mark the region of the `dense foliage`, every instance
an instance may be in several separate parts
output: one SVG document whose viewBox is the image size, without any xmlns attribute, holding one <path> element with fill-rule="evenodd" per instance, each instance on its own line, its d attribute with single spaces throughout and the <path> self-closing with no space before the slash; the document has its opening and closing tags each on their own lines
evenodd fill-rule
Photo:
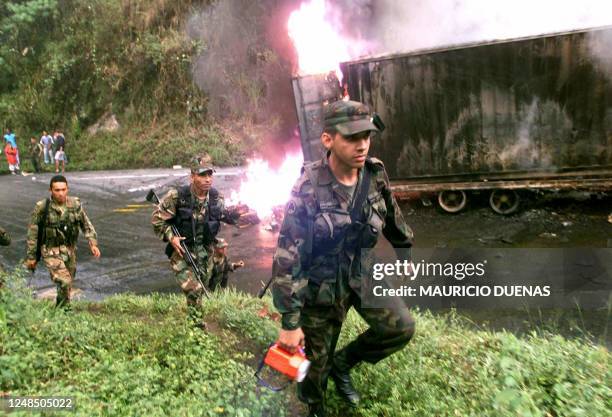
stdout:
<svg viewBox="0 0 612 417">
<path fill-rule="evenodd" d="M 258 314 L 261 307 L 270 303 L 234 291 L 222 292 L 205 302 L 206 318 L 212 328 L 205 334 L 185 324 L 184 300 L 179 295 L 115 296 L 100 302 L 76 302 L 74 311 L 67 313 L 53 309 L 48 301 L 33 301 L 20 276 L 13 276 L 0 295 L 0 390 L 11 394 L 72 395 L 77 398 L 77 415 L 139 415 L 270 416 L 297 415 L 302 410 L 290 390 L 280 395 L 256 389 L 253 374 L 257 358 L 276 334 L 276 322 Z M 465 319 L 453 314 L 442 317 L 417 312 L 417 336 L 406 349 L 376 365 L 361 364 L 354 374 L 356 384 L 363 394 L 365 405 L 354 415 L 367 416 L 609 416 L 612 380 L 609 352 L 604 348 L 546 333 L 519 338 L 507 332 L 473 331 Z M 351 314 L 341 337 L 342 345 L 366 327 L 356 314 Z M 332 416 L 346 415 L 346 411 L 330 389 Z"/>
<path fill-rule="evenodd" d="M 147 120 L 173 112 L 186 112 L 189 98 L 192 104 L 199 96 L 199 91 L 191 81 L 191 57 L 199 46 L 186 37 L 180 26 L 183 17 L 193 5 L 190 1 L 173 2 L 141 0 L 137 1 L 103 0 L 12 0 L 1 5 L 0 90 L 0 117 L 5 124 L 38 131 L 45 127 L 49 130 L 56 126 L 62 126 L 71 133 L 78 133 L 78 129 L 91 124 L 106 111 L 121 111 L 133 105 L 137 117 Z"/>
<path fill-rule="evenodd" d="M 287 65 L 266 45 L 263 17 L 270 13 L 266 5 L 240 0 L 218 2 L 206 0 L 9 0 L 0 3 L 0 126 L 16 131 L 23 162 L 25 148 L 31 136 L 40 137 L 42 131 L 64 130 L 71 170 L 80 169 L 159 167 L 187 163 L 192 154 L 207 151 L 215 156 L 218 165 L 233 165 L 241 163 L 249 153 L 260 148 L 265 136 L 280 127 L 279 112 L 271 110 L 267 103 L 273 103 L 291 113 L 291 107 L 266 97 L 276 92 L 280 84 L 290 96 Z M 114 116 L 121 128 L 111 132 L 87 130 L 93 126 Z M 287 80 L 279 79 L 281 73 Z"/>
</svg>

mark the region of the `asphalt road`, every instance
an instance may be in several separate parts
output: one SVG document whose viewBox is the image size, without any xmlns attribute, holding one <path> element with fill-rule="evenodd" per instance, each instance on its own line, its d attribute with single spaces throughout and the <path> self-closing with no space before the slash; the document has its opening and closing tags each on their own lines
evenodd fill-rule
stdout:
<svg viewBox="0 0 612 417">
<path fill-rule="evenodd" d="M 174 291 L 178 290 L 164 252 L 165 244 L 154 236 L 150 222 L 152 206 L 144 200 L 148 190 L 153 188 L 162 196 L 170 186 L 188 184 L 188 170 L 177 170 L 139 170 L 66 173 L 69 184 L 69 194 L 80 198 L 98 233 L 102 257 L 97 261 L 90 254 L 85 240 L 81 236 L 78 246 L 78 271 L 74 286 L 82 291 L 81 297 L 87 299 L 99 299 L 111 294 L 129 291 L 140 293 Z M 10 267 L 17 265 L 24 256 L 26 231 L 32 209 L 37 201 L 48 196 L 48 185 L 52 174 L 46 173 L 41 175 L 0 177 L 1 225 L 9 231 L 12 237 L 12 246 L 0 249 L 0 262 Z M 264 223 L 241 229 L 223 224 L 220 236 L 228 239 L 231 243 L 229 256 L 236 260 L 245 259 L 247 267 L 232 273 L 231 282 L 244 291 L 256 292 L 260 285 L 269 275 L 277 234 L 264 230 Z M 239 185 L 242 170 L 236 167 L 217 170 L 214 186 L 226 194 Z M 54 288 L 45 269 L 41 265 L 31 279 L 31 285 L 39 292 Z"/>
<path fill-rule="evenodd" d="M 164 253 L 165 244 L 154 236 L 150 223 L 152 206 L 144 200 L 148 190 L 154 188 L 161 196 L 169 187 L 188 183 L 188 171 L 156 169 L 67 173 L 71 195 L 80 197 L 98 233 L 102 257 L 98 261 L 92 257 L 83 238 L 79 241 L 78 270 L 74 286 L 82 291 L 81 298 L 99 299 L 111 294 L 129 291 L 138 293 L 179 291 Z M 509 217 L 496 215 L 474 199 L 471 209 L 458 215 L 448 215 L 422 205 L 420 201 L 402 205 L 406 219 L 415 231 L 417 247 L 422 248 L 518 249 L 525 248 L 612 248 L 612 226 L 607 217 L 611 210 L 610 199 L 578 200 L 571 198 L 559 201 L 538 200 L 527 204 L 519 214 Z M 0 249 L 0 262 L 9 266 L 17 265 L 24 256 L 26 229 L 34 203 L 48 195 L 48 185 L 52 173 L 33 176 L 0 176 L 0 224 L 12 234 L 13 245 Z M 230 275 L 230 284 L 244 291 L 255 293 L 270 274 L 277 233 L 265 230 L 264 223 L 243 228 L 223 224 L 220 235 L 230 242 L 229 255 L 234 261 L 245 260 L 246 266 Z M 527 275 L 539 265 L 540 251 L 506 251 L 507 267 L 517 275 Z M 226 195 L 239 186 L 243 170 L 239 168 L 225 168 L 215 174 L 215 186 Z M 39 267 L 30 283 L 40 293 L 53 287 L 45 267 Z M 384 239 L 380 247 L 390 253 L 390 245 Z"/>
</svg>

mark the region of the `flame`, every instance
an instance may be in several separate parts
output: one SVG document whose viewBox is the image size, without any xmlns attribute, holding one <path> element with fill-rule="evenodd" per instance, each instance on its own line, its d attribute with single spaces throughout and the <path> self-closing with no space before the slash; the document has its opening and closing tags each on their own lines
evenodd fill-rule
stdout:
<svg viewBox="0 0 612 417">
<path fill-rule="evenodd" d="M 328 13 L 325 0 L 312 0 L 302 4 L 299 9 L 291 12 L 288 22 L 288 33 L 294 44 L 298 55 L 300 75 L 327 73 L 334 70 L 341 79 L 339 63 L 351 59 L 349 48 L 350 41 L 342 37 L 334 28 L 331 22 L 327 21 Z"/>
<path fill-rule="evenodd" d="M 251 209 L 256 211 L 259 218 L 262 219 L 272 215 L 274 207 L 285 205 L 290 196 L 291 189 L 300 174 L 300 170 L 303 164 L 303 157 L 300 153 L 293 155 L 288 155 L 277 170 L 271 169 L 267 161 L 259 158 L 248 160 L 246 171 L 246 180 L 242 181 L 237 192 L 233 191 L 226 205 L 245 204 Z"/>
</svg>

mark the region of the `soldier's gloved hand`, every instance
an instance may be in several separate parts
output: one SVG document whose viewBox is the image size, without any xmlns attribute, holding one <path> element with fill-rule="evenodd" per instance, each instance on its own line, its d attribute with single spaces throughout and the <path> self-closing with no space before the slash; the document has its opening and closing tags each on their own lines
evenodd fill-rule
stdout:
<svg viewBox="0 0 612 417">
<path fill-rule="evenodd" d="M 184 237 L 178 237 L 176 236 L 172 238 L 170 242 L 175 251 L 177 251 L 181 257 L 184 255 L 184 251 L 180 244 L 181 241 L 185 239 Z"/>
<path fill-rule="evenodd" d="M 36 260 L 27 260 L 24 262 L 24 266 L 28 269 L 33 272 L 36 268 L 37 262 Z"/>
<path fill-rule="evenodd" d="M 244 261 L 240 260 L 242 261 L 240 261 L 236 263 L 234 263 L 234 268 L 239 268 L 244 267 L 245 264 Z"/>
<path fill-rule="evenodd" d="M 305 339 L 304 334 L 300 327 L 296 329 L 294 330 L 287 330 L 281 329 L 279 333 L 279 337 L 277 342 L 281 348 L 293 354 L 300 346 L 304 348 Z"/>
</svg>

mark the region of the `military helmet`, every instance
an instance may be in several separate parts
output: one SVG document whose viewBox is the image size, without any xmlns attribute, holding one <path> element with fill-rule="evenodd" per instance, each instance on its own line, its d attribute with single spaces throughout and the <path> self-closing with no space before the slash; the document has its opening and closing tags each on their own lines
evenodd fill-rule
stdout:
<svg viewBox="0 0 612 417">
<path fill-rule="evenodd" d="M 344 136 L 349 136 L 366 131 L 373 131 L 378 132 L 379 130 L 373 122 L 374 115 L 370 111 L 369 107 L 361 102 L 353 101 L 347 101 L 339 100 L 327 105 L 324 110 L 324 128 L 335 128 L 338 132 Z"/>
<path fill-rule="evenodd" d="M 201 175 L 208 172 L 212 173 L 216 171 L 213 167 L 212 158 L 206 153 L 196 157 L 192 161 L 190 167 L 192 175 L 193 174 Z"/>
<path fill-rule="evenodd" d="M 224 248 L 228 246 L 228 244 L 224 238 L 216 238 L 216 240 L 214 246 L 214 247 L 219 249 Z"/>
</svg>

